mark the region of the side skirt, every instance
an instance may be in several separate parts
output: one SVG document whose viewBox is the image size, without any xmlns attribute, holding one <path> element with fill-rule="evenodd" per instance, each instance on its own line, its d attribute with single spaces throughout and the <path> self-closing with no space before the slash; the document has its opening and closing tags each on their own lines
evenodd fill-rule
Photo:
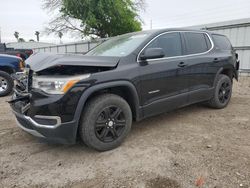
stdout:
<svg viewBox="0 0 250 188">
<path fill-rule="evenodd" d="M 174 110 L 180 108 L 193 104 L 206 101 L 212 98 L 214 90 L 214 88 L 211 88 L 207 89 L 201 89 L 177 95 L 162 99 L 160 99 L 142 107 L 143 116 L 140 120 L 156 115 Z"/>
</svg>

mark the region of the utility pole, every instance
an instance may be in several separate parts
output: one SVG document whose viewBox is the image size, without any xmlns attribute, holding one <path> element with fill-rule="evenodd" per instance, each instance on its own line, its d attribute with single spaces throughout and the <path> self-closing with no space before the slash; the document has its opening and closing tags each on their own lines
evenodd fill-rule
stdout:
<svg viewBox="0 0 250 188">
<path fill-rule="evenodd" d="M 150 23 L 150 28 L 152 31 L 153 27 L 153 22 L 151 18 Z"/>
</svg>

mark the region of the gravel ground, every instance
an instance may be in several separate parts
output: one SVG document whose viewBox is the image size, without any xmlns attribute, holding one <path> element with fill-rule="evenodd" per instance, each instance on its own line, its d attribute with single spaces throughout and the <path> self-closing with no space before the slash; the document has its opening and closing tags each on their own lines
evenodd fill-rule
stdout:
<svg viewBox="0 0 250 188">
<path fill-rule="evenodd" d="M 73 146 L 54 145 L 42 142 L 19 129 L 16 124 L 5 98 L 0 98 L 0 187 L 69 187 L 78 188 L 99 187 L 110 188 L 115 187 L 162 188 L 187 188 L 197 187 L 220 188 L 236 188 L 241 187 L 250 188 L 250 78 L 242 77 L 239 83 L 235 83 L 232 101 L 226 109 L 220 110 L 213 110 L 198 104 L 169 113 L 160 115 L 134 124 L 130 135 L 121 147 L 111 151 L 100 153 L 87 148 L 79 143 Z"/>
</svg>

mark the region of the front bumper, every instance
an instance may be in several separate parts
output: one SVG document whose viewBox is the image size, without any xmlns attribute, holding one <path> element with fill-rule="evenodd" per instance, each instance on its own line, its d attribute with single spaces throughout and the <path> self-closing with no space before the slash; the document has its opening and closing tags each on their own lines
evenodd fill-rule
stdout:
<svg viewBox="0 0 250 188">
<path fill-rule="evenodd" d="M 76 141 L 78 127 L 80 116 L 78 113 L 76 116 L 76 110 L 78 106 L 79 101 L 85 88 L 88 87 L 88 83 L 83 83 L 77 84 L 72 88 L 64 95 L 51 95 L 46 93 L 39 89 L 31 88 L 32 78 L 32 72 L 29 68 L 27 70 L 14 78 L 15 82 L 14 93 L 11 101 L 9 101 L 11 107 L 16 117 L 17 122 L 20 127 L 25 131 L 35 136 L 51 141 L 58 143 L 67 144 L 74 144 Z"/>
<path fill-rule="evenodd" d="M 46 118 L 42 119 L 41 117 L 40 120 L 41 122 L 42 120 L 42 124 L 38 122 L 32 118 L 21 113 L 16 109 L 15 109 L 14 105 L 11 105 L 13 111 L 16 118 L 17 124 L 17 125 L 25 131 L 39 138 L 57 143 L 66 144 L 74 144 L 76 140 L 77 124 L 75 121 L 73 121 L 65 123 L 59 123 L 52 125 L 50 119 Z M 47 120 L 47 125 L 46 123 Z"/>
</svg>

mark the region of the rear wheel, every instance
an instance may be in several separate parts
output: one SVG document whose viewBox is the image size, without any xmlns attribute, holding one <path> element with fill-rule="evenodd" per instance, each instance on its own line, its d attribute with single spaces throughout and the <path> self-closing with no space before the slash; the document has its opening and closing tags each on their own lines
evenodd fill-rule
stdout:
<svg viewBox="0 0 250 188">
<path fill-rule="evenodd" d="M 97 150 L 102 151 L 110 150 L 115 148 L 119 146 L 124 140 L 128 134 L 131 128 L 132 120 L 132 115 L 130 107 L 124 99 L 116 95 L 110 94 L 107 94 L 96 97 L 89 102 L 85 108 L 82 120 L 79 131 L 81 138 L 86 145 Z"/>
<path fill-rule="evenodd" d="M 13 80 L 9 74 L 5 72 L 1 71 L 0 72 L 0 97 L 6 96 L 7 95 L 11 93 L 13 88 L 14 83 Z"/>
<path fill-rule="evenodd" d="M 232 80 L 226 75 L 219 75 L 216 85 L 213 97 L 209 102 L 209 106 L 213 108 L 219 109 L 224 108 L 227 106 L 230 101 L 232 93 Z"/>
</svg>

